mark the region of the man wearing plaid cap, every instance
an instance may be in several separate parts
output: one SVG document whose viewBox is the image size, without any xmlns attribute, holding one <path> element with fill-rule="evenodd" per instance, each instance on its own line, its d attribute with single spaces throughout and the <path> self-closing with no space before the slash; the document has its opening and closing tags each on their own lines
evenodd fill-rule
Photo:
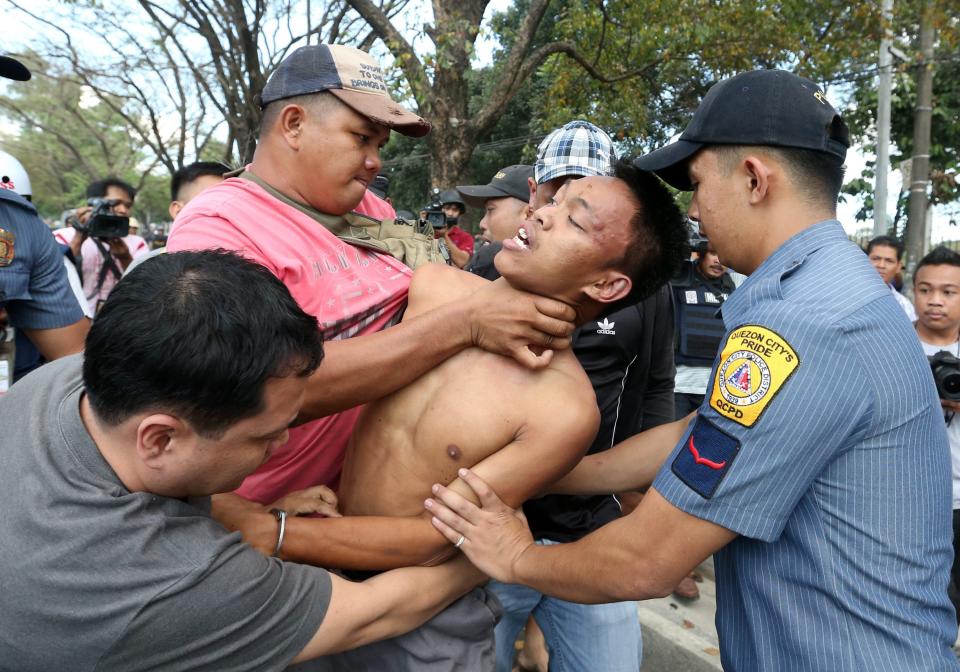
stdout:
<svg viewBox="0 0 960 672">
<path fill-rule="evenodd" d="M 348 214 L 376 197 L 367 191 L 381 167 L 380 152 L 392 130 L 418 138 L 430 131 L 430 123 L 391 100 L 380 65 L 366 52 L 342 45 L 309 45 L 292 52 L 273 73 L 260 96 L 263 116 L 259 141 L 252 163 L 240 174 L 198 195 L 180 214 L 168 241 L 168 251 L 211 248 L 233 249 L 266 266 L 286 284 L 305 311 L 317 317 L 327 342 L 328 359 L 311 379 L 299 421 L 313 420 L 292 429 L 289 442 L 243 483 L 237 493 L 260 503 L 271 502 L 292 491 L 335 482 L 360 405 L 404 387 L 460 350 L 475 345 L 513 356 L 532 369 L 547 365 L 554 348 L 563 348 L 572 325 L 559 318 L 572 319 L 574 312 L 556 302 L 518 292 L 487 288 L 465 301 L 398 324 L 406 301 L 412 271 L 395 258 L 342 241 L 333 232 L 349 230 Z M 548 347 L 546 356 L 535 356 L 529 344 Z"/>
<path fill-rule="evenodd" d="M 673 420 L 673 311 L 666 285 L 645 300 L 579 327 L 573 336 L 573 351 L 591 380 L 601 413 L 601 424 L 588 453 L 598 453 L 639 432 Z M 545 595 L 531 588 L 492 581 L 488 586 L 500 600 L 505 612 L 496 630 L 498 672 L 508 672 L 512 669 L 515 640 L 531 613 L 541 627 L 550 650 L 552 669 L 638 670 L 641 658 L 641 636 L 635 601 L 598 605 L 584 605 Z M 609 173 L 617 155 L 610 136 L 589 121 L 574 120 L 551 132 L 540 144 L 532 178 L 528 178 L 529 204 L 534 210 L 546 206 L 562 186 L 571 180 Z M 574 541 L 622 515 L 619 500 L 611 494 L 588 496 L 551 495 L 528 501 L 523 507 L 533 533 L 542 545 Z M 498 276 L 492 260 L 503 245 L 495 242 L 480 249 L 466 269 L 491 280 Z"/>
</svg>

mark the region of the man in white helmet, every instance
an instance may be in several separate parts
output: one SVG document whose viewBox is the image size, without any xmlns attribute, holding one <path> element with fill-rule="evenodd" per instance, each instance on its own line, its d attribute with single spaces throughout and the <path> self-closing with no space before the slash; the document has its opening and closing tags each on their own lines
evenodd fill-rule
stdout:
<svg viewBox="0 0 960 672">
<path fill-rule="evenodd" d="M 18 193 L 18 189 L 29 191 L 29 181 L 20 163 L 7 155 L 13 162 L 4 161 L 0 177 L 0 313 L 5 315 L 4 321 L 26 335 L 45 359 L 51 360 L 82 350 L 89 324 L 70 288 L 62 256 L 50 231 L 39 218 L 33 205 Z M 29 80 L 30 72 L 22 63 L 10 57 L 0 56 L 0 76 L 21 81 Z M 0 394 L 5 392 L 13 377 L 7 362 L 0 362 Z"/>
</svg>

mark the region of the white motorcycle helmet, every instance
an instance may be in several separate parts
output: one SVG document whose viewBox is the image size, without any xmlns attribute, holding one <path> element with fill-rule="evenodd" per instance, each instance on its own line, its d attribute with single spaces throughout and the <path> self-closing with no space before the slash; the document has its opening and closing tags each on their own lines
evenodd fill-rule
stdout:
<svg viewBox="0 0 960 672">
<path fill-rule="evenodd" d="M 31 200 L 32 192 L 30 180 L 26 171 L 22 165 L 15 157 L 8 153 L 0 150 L 0 188 L 10 190 L 26 198 L 27 200 Z"/>
</svg>

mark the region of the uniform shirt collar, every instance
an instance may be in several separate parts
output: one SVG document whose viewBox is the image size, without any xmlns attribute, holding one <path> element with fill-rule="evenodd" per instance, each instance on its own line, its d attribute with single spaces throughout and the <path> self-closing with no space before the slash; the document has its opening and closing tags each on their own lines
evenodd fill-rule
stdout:
<svg viewBox="0 0 960 672">
<path fill-rule="evenodd" d="M 726 325 L 729 329 L 738 324 L 740 319 L 751 307 L 764 300 L 778 300 L 783 298 L 780 292 L 780 279 L 802 265 L 808 256 L 828 244 L 838 241 L 848 241 L 847 236 L 838 220 L 832 219 L 819 222 L 803 230 L 788 240 L 763 261 L 759 267 L 751 274 L 723 305 L 722 314 Z"/>
</svg>

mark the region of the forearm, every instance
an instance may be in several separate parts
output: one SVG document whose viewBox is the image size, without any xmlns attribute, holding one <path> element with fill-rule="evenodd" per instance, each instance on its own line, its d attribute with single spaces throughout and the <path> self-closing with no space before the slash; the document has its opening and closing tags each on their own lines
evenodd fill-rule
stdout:
<svg viewBox="0 0 960 672">
<path fill-rule="evenodd" d="M 455 266 L 462 269 L 470 260 L 470 253 L 459 248 L 448 238 L 447 241 L 447 245 L 451 260 Z"/>
<path fill-rule="evenodd" d="M 606 494 L 623 491 L 643 489 L 650 486 L 663 463 L 680 440 L 689 423 L 689 417 L 659 426 L 632 437 L 605 451 L 584 457 L 572 471 L 549 488 L 549 492 L 560 494 Z"/>
<path fill-rule="evenodd" d="M 429 520 L 421 516 L 413 517 L 350 516 L 324 519 L 298 517 L 288 518 L 281 554 L 282 559 L 324 567 L 354 570 L 384 570 L 420 565 L 437 564 L 454 554 L 451 545 L 430 525 Z"/>
<path fill-rule="evenodd" d="M 51 329 L 25 329 L 24 332 L 42 354 L 46 360 L 51 361 L 67 355 L 79 352 L 84 348 L 85 339 L 90 327 L 90 320 L 84 316 L 76 322 L 68 326 Z"/>
<path fill-rule="evenodd" d="M 371 578 L 367 582 L 385 602 L 384 613 L 397 620 L 422 622 L 448 605 L 462 594 L 486 581 L 488 577 L 474 567 L 465 557 L 461 556 L 451 561 L 435 567 L 411 567 L 396 569 Z M 417 587 L 413 591 L 406 589 L 410 584 Z"/>
<path fill-rule="evenodd" d="M 385 396 L 405 386 L 458 352 L 471 345 L 468 309 L 464 303 L 460 302 L 442 306 L 377 333 L 324 343 L 325 356 L 322 364 L 310 379 L 305 400 L 298 419 L 301 423 L 338 412 Z"/>
<path fill-rule="evenodd" d="M 660 569 L 642 555 L 641 545 L 628 537 L 621 518 L 576 542 L 556 545 L 530 545 L 518 559 L 515 565 L 513 582 L 530 587 L 544 594 L 573 602 L 588 604 L 647 599 L 667 595 L 673 587 L 660 576 Z M 657 543 L 650 538 L 645 543 Z"/>
<path fill-rule="evenodd" d="M 437 567 L 424 568 L 416 567 L 397 569 L 368 579 L 363 585 L 370 593 L 369 601 L 379 606 L 368 625 L 351 629 L 337 650 L 345 650 L 410 631 L 428 620 L 469 590 L 487 581 L 487 577 L 462 557 Z"/>
</svg>

